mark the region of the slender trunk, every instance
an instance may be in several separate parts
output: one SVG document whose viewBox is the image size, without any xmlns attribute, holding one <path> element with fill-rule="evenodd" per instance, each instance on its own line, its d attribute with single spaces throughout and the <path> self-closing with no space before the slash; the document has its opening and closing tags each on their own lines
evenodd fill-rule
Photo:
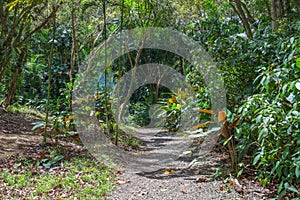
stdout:
<svg viewBox="0 0 300 200">
<path fill-rule="evenodd" d="M 132 59 L 131 61 L 130 53 L 127 54 L 129 59 L 132 71 L 131 74 L 131 80 L 130 85 L 128 89 L 127 95 L 124 100 L 124 102 L 120 105 L 119 114 L 117 118 L 117 123 L 120 123 L 121 121 L 121 117 L 122 117 L 125 110 L 127 104 L 129 100 L 130 99 L 134 84 L 134 79 L 136 72 L 136 68 L 139 62 L 140 58 L 146 38 L 142 38 L 141 44 L 142 43 L 140 48 L 137 54 L 135 59 L 135 63 L 133 65 Z"/>
<path fill-rule="evenodd" d="M 242 22 L 246 32 L 246 34 L 248 38 L 252 38 L 253 36 L 252 37 L 252 32 L 250 27 L 250 23 L 246 16 L 246 15 L 242 7 L 242 2 L 239 0 L 235 0 L 234 2 L 236 3 L 230 2 L 230 3 L 233 8 L 238 15 Z"/>
<path fill-rule="evenodd" d="M 76 9 L 74 3 L 72 3 L 71 19 L 72 25 L 72 43 L 70 65 L 69 76 L 69 80 L 71 85 L 69 89 L 70 91 L 70 97 L 69 108 L 69 112 L 72 112 L 72 102 L 73 84 L 73 73 L 76 59 L 77 43 L 76 26 L 75 17 L 75 13 Z"/>
<path fill-rule="evenodd" d="M 245 3 L 241 2 L 241 5 L 243 9 L 246 14 L 247 19 L 252 25 L 255 21 L 253 17 L 250 12 Z"/>
<path fill-rule="evenodd" d="M 7 108 L 12 102 L 15 95 L 16 90 L 18 81 L 20 75 L 22 70 L 22 66 L 26 57 L 26 53 L 24 52 L 22 52 L 20 56 L 17 64 L 15 68 L 13 76 L 11 80 L 7 96 L 4 99 L 1 103 L 1 106 L 5 108 Z"/>
<path fill-rule="evenodd" d="M 277 3 L 276 4 L 277 0 L 271 0 L 271 9 L 270 7 L 271 15 L 271 25 L 273 30 L 276 30 L 278 28 L 277 19 L 277 11 L 276 7 Z"/>
<path fill-rule="evenodd" d="M 45 122 L 45 126 L 43 136 L 43 144 L 45 145 L 47 141 L 46 141 L 49 136 L 51 137 L 51 135 L 48 135 L 47 130 L 48 123 L 49 119 L 50 102 L 51 88 L 51 78 L 52 74 L 51 71 L 52 61 L 54 54 L 54 45 L 56 30 L 56 15 L 54 15 L 53 20 L 53 27 L 52 31 L 53 37 L 52 39 L 50 53 L 48 63 L 48 81 L 47 96 L 46 111 Z"/>
</svg>

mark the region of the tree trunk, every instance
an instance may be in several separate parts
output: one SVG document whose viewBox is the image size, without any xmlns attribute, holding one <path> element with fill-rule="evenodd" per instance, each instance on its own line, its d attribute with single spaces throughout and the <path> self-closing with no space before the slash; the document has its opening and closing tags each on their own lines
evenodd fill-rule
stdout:
<svg viewBox="0 0 300 200">
<path fill-rule="evenodd" d="M 0 64 L 0 84 L 1 82 L 3 77 L 6 71 L 8 64 L 8 62 L 2 60 Z"/>
<path fill-rule="evenodd" d="M 75 14 L 76 10 L 74 2 L 72 2 L 71 18 L 72 30 L 72 44 L 71 53 L 70 64 L 69 75 L 69 79 L 71 86 L 69 89 L 70 91 L 70 99 L 69 108 L 69 112 L 72 112 L 73 90 L 73 74 L 75 65 L 76 57 L 76 53 L 78 49 L 77 43 L 76 24 Z"/>
<path fill-rule="evenodd" d="M 271 25 L 273 30 L 277 29 L 278 27 L 277 21 L 276 8 L 276 1 L 278 0 L 272 0 L 271 3 L 271 9 L 270 7 L 271 15 Z"/>
<path fill-rule="evenodd" d="M 275 30 L 279 27 L 278 26 L 277 20 L 284 16 L 285 12 L 289 10 L 290 10 L 290 1 L 288 0 L 272 0 L 271 3 L 271 9 L 270 7 L 271 15 L 271 21 L 272 29 Z"/>
<path fill-rule="evenodd" d="M 230 4 L 233 8 L 234 10 L 238 15 L 242 22 L 246 32 L 246 34 L 248 38 L 252 38 L 253 36 L 252 37 L 252 32 L 250 27 L 250 23 L 246 16 L 244 9 L 243 11 L 243 6 L 241 1 L 239 0 L 235 0 L 234 2 L 230 2 Z"/>
<path fill-rule="evenodd" d="M 252 25 L 255 21 L 253 17 L 250 12 L 245 3 L 241 2 L 241 5 L 243 9 L 246 14 L 247 19 Z"/>
<path fill-rule="evenodd" d="M 290 5 L 290 0 L 283 0 L 283 6 L 284 12 L 285 14 L 288 10 L 289 12 L 291 8 Z"/>
<path fill-rule="evenodd" d="M 15 95 L 16 90 L 18 81 L 20 75 L 22 70 L 22 66 L 26 57 L 26 53 L 24 52 L 22 52 L 20 56 L 17 64 L 15 68 L 13 76 L 11 80 L 10 85 L 7 96 L 5 97 L 1 103 L 1 106 L 5 108 L 7 108 L 12 102 Z"/>
</svg>

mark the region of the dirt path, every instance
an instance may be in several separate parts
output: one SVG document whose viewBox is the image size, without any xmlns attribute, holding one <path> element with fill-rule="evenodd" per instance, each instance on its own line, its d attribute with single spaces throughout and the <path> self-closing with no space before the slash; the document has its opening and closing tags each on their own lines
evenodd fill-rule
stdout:
<svg viewBox="0 0 300 200">
<path fill-rule="evenodd" d="M 140 129 L 137 134 L 138 138 L 145 143 L 140 151 L 135 153 L 137 157 L 134 161 L 118 175 L 117 187 L 111 193 L 108 198 L 114 200 L 139 200 L 144 199 L 167 200 L 171 200 L 228 199 L 264 199 L 264 195 L 268 193 L 254 183 L 249 183 L 249 180 L 238 181 L 229 177 L 226 171 L 230 168 L 226 165 L 226 155 L 219 152 L 213 151 L 196 164 L 189 166 L 190 162 L 196 157 L 183 151 L 195 150 L 192 142 L 179 135 L 157 129 Z M 7 112 L 0 109 L 0 158 L 8 158 L 10 161 L 13 157 L 17 158 L 38 157 L 45 150 L 40 146 L 42 139 L 42 135 L 31 132 L 32 122 L 40 121 L 40 119 L 20 113 Z M 223 176 L 218 179 L 213 178 L 217 170 L 223 171 Z M 70 155 L 77 152 L 72 146 Z M 1 163 L 5 166 L 7 164 Z"/>
<path fill-rule="evenodd" d="M 22 113 L 16 112 L 9 112 L 4 110 L 0 108 L 0 159 L 12 155 L 17 154 L 21 157 L 25 153 L 29 155 L 35 153 L 36 153 L 37 147 L 41 144 L 42 140 L 42 135 L 34 133 L 30 130 L 33 126 L 32 123 L 41 120 L 31 115 L 27 115 Z"/>
<path fill-rule="evenodd" d="M 117 181 L 118 185 L 114 191 L 110 195 L 108 199 L 115 200 L 138 200 L 142 199 L 169 200 L 177 200 L 222 199 L 263 199 L 263 190 L 253 184 L 245 182 L 241 183 L 237 180 L 229 177 L 229 168 L 226 164 L 227 157 L 221 153 L 213 151 L 207 155 L 200 161 L 195 164 L 189 165 L 194 158 L 192 154 L 184 153 L 194 149 L 195 146 L 185 138 L 176 134 L 156 129 L 139 129 L 135 135 L 144 143 L 142 150 L 136 154 L 141 155 L 136 161 L 122 171 L 119 176 Z M 214 178 L 217 170 L 222 171 L 223 176 L 218 180 Z"/>
</svg>

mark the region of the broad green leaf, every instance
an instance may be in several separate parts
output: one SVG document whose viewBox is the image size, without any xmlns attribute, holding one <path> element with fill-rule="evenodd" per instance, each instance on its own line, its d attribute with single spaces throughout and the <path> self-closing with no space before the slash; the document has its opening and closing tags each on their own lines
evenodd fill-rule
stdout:
<svg viewBox="0 0 300 200">
<path fill-rule="evenodd" d="M 253 163 L 253 165 L 256 165 L 257 161 L 258 162 L 262 155 L 260 154 L 259 154 L 254 158 Z"/>
<path fill-rule="evenodd" d="M 15 169 L 21 166 L 23 164 L 21 163 L 15 163 L 13 166 Z"/>
<path fill-rule="evenodd" d="M 295 85 L 295 86 L 299 91 L 300 89 L 300 82 L 297 82 Z"/>
<path fill-rule="evenodd" d="M 285 182 L 281 181 L 278 188 L 278 193 L 280 193 L 281 192 L 283 188 L 283 183 Z"/>
<path fill-rule="evenodd" d="M 297 165 L 295 169 L 295 174 L 298 179 L 300 176 L 300 167 Z"/>
<path fill-rule="evenodd" d="M 56 163 L 64 158 L 65 157 L 61 155 L 57 155 L 57 157 L 56 155 L 54 159 L 50 161 L 52 163 L 50 164 L 55 164 Z"/>
<path fill-rule="evenodd" d="M 296 67 L 299 68 L 300 68 L 300 57 L 296 59 Z"/>
<path fill-rule="evenodd" d="M 300 193 L 299 192 L 295 187 L 291 186 L 287 187 L 286 189 L 296 193 Z"/>
<path fill-rule="evenodd" d="M 242 174 L 243 170 L 242 168 L 237 174 L 237 178 L 238 177 Z"/>
<path fill-rule="evenodd" d="M 274 166 L 270 173 L 271 176 L 278 167 L 280 163 L 281 162 L 277 161 L 275 167 Z"/>
<path fill-rule="evenodd" d="M 261 141 L 263 137 L 264 138 L 268 133 L 268 130 L 265 126 L 259 133 L 258 141 Z"/>
<path fill-rule="evenodd" d="M 42 163 L 43 166 L 48 169 L 50 168 L 52 164 L 50 163 L 52 162 L 48 162 L 46 163 Z"/>
<path fill-rule="evenodd" d="M 43 122 L 35 122 L 37 123 L 32 123 L 36 125 L 32 127 L 34 128 L 30 129 L 33 130 L 33 131 L 41 127 L 45 126 L 45 123 Z"/>
<path fill-rule="evenodd" d="M 262 118 L 262 115 L 261 114 L 257 116 L 256 119 L 256 123 L 260 123 Z"/>
</svg>

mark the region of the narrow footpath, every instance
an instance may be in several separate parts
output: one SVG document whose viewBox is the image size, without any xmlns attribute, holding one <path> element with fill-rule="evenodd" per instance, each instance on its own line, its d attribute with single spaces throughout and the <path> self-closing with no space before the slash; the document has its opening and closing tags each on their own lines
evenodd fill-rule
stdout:
<svg viewBox="0 0 300 200">
<path fill-rule="evenodd" d="M 112 200 L 182 200 L 237 199 L 265 199 L 263 189 L 246 180 L 242 182 L 230 176 L 230 169 L 228 165 L 226 159 L 228 159 L 224 153 L 212 151 L 203 158 L 192 164 L 195 158 L 192 153 L 196 146 L 184 137 L 174 133 L 156 129 L 138 129 L 136 135 L 143 143 L 141 150 L 135 154 L 138 154 L 136 161 L 122 170 L 119 174 L 116 188 L 111 193 L 108 198 Z"/>
</svg>

